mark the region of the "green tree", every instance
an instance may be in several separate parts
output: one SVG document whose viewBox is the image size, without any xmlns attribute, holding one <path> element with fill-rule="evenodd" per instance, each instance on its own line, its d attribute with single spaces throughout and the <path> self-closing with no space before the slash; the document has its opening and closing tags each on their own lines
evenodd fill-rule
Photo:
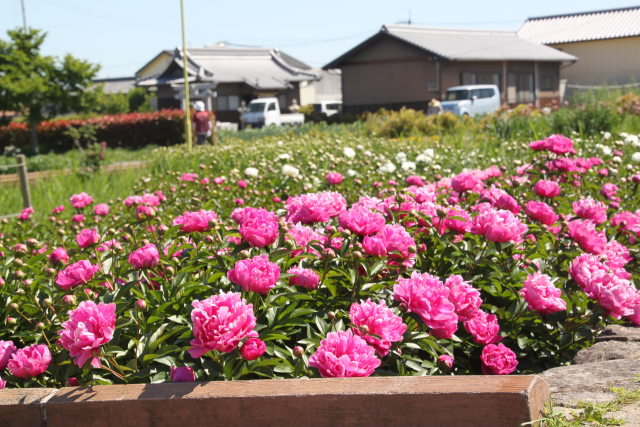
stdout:
<svg viewBox="0 0 640 427">
<path fill-rule="evenodd" d="M 63 59 L 41 54 L 40 50 L 47 34 L 35 29 L 23 30 L 8 30 L 9 41 L 0 40 L 0 110 L 13 110 L 26 117 L 31 133 L 32 152 L 38 153 L 38 146 L 36 128 L 37 124 L 46 119 L 69 111 L 80 112 L 90 109 L 97 95 L 92 82 L 100 67 L 67 54 Z"/>
</svg>

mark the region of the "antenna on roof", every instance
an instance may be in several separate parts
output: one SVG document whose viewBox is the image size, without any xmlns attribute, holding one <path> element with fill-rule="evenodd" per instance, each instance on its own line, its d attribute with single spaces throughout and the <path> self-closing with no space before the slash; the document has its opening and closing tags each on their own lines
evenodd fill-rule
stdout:
<svg viewBox="0 0 640 427">
<path fill-rule="evenodd" d="M 405 21 L 399 21 L 395 23 L 397 24 L 404 24 L 411 25 L 412 23 L 411 11 L 409 8 L 408 15 L 408 19 Z"/>
</svg>

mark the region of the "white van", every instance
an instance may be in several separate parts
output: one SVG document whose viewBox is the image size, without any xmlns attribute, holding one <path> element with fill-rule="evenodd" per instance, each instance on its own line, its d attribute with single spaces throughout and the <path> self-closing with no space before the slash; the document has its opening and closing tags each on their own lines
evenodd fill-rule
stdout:
<svg viewBox="0 0 640 427">
<path fill-rule="evenodd" d="M 241 118 L 243 127 L 250 125 L 254 127 L 258 127 L 274 125 L 274 126 L 287 125 L 300 125 L 304 124 L 304 114 L 300 113 L 285 114 L 281 113 L 278 98 L 258 98 L 253 100 L 249 103 L 247 111 L 242 113 Z"/>
<path fill-rule="evenodd" d="M 491 113 L 500 109 L 500 93 L 497 85 L 467 85 L 451 87 L 447 89 L 445 97 L 441 104 L 443 111 L 452 113 L 462 116 L 467 115 L 472 117 L 478 115 Z"/>
</svg>

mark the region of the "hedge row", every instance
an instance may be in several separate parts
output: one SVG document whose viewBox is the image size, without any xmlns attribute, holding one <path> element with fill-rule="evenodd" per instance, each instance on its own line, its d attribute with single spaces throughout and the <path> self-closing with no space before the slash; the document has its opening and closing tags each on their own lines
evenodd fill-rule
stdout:
<svg viewBox="0 0 640 427">
<path fill-rule="evenodd" d="M 70 127 L 80 127 L 84 125 L 95 125 L 98 141 L 106 141 L 109 147 L 139 148 L 150 144 L 159 145 L 171 145 L 182 141 L 184 128 L 183 121 L 184 114 L 182 110 L 163 110 L 158 112 L 146 113 L 116 114 L 81 120 L 60 120 L 43 122 L 37 126 L 39 145 L 41 152 L 63 152 L 73 148 L 73 142 L 66 132 Z M 7 146 L 12 145 L 26 151 L 30 150 L 30 133 L 27 125 L 23 123 L 12 123 L 7 126 L 0 127 L 0 153 Z"/>
</svg>

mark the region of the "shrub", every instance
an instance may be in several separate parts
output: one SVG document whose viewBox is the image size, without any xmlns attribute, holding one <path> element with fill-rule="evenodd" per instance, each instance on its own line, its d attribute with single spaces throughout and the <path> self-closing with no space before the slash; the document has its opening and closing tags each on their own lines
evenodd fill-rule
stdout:
<svg viewBox="0 0 640 427">
<path fill-rule="evenodd" d="M 62 120 L 43 122 L 37 128 L 38 136 L 42 152 L 63 152 L 74 148 L 72 137 L 68 133 L 69 128 L 79 128 L 87 125 L 96 126 L 96 138 L 100 141 L 106 141 L 109 147 L 141 148 L 147 145 L 159 145 L 163 146 L 175 144 L 183 140 L 183 112 L 179 110 L 163 110 L 158 112 L 148 113 L 136 113 L 109 115 L 82 120 Z M 24 151 L 28 149 L 30 143 L 28 125 L 21 123 L 12 123 L 8 126 L 0 127 L 0 149 L 11 145 L 20 148 Z"/>
</svg>

